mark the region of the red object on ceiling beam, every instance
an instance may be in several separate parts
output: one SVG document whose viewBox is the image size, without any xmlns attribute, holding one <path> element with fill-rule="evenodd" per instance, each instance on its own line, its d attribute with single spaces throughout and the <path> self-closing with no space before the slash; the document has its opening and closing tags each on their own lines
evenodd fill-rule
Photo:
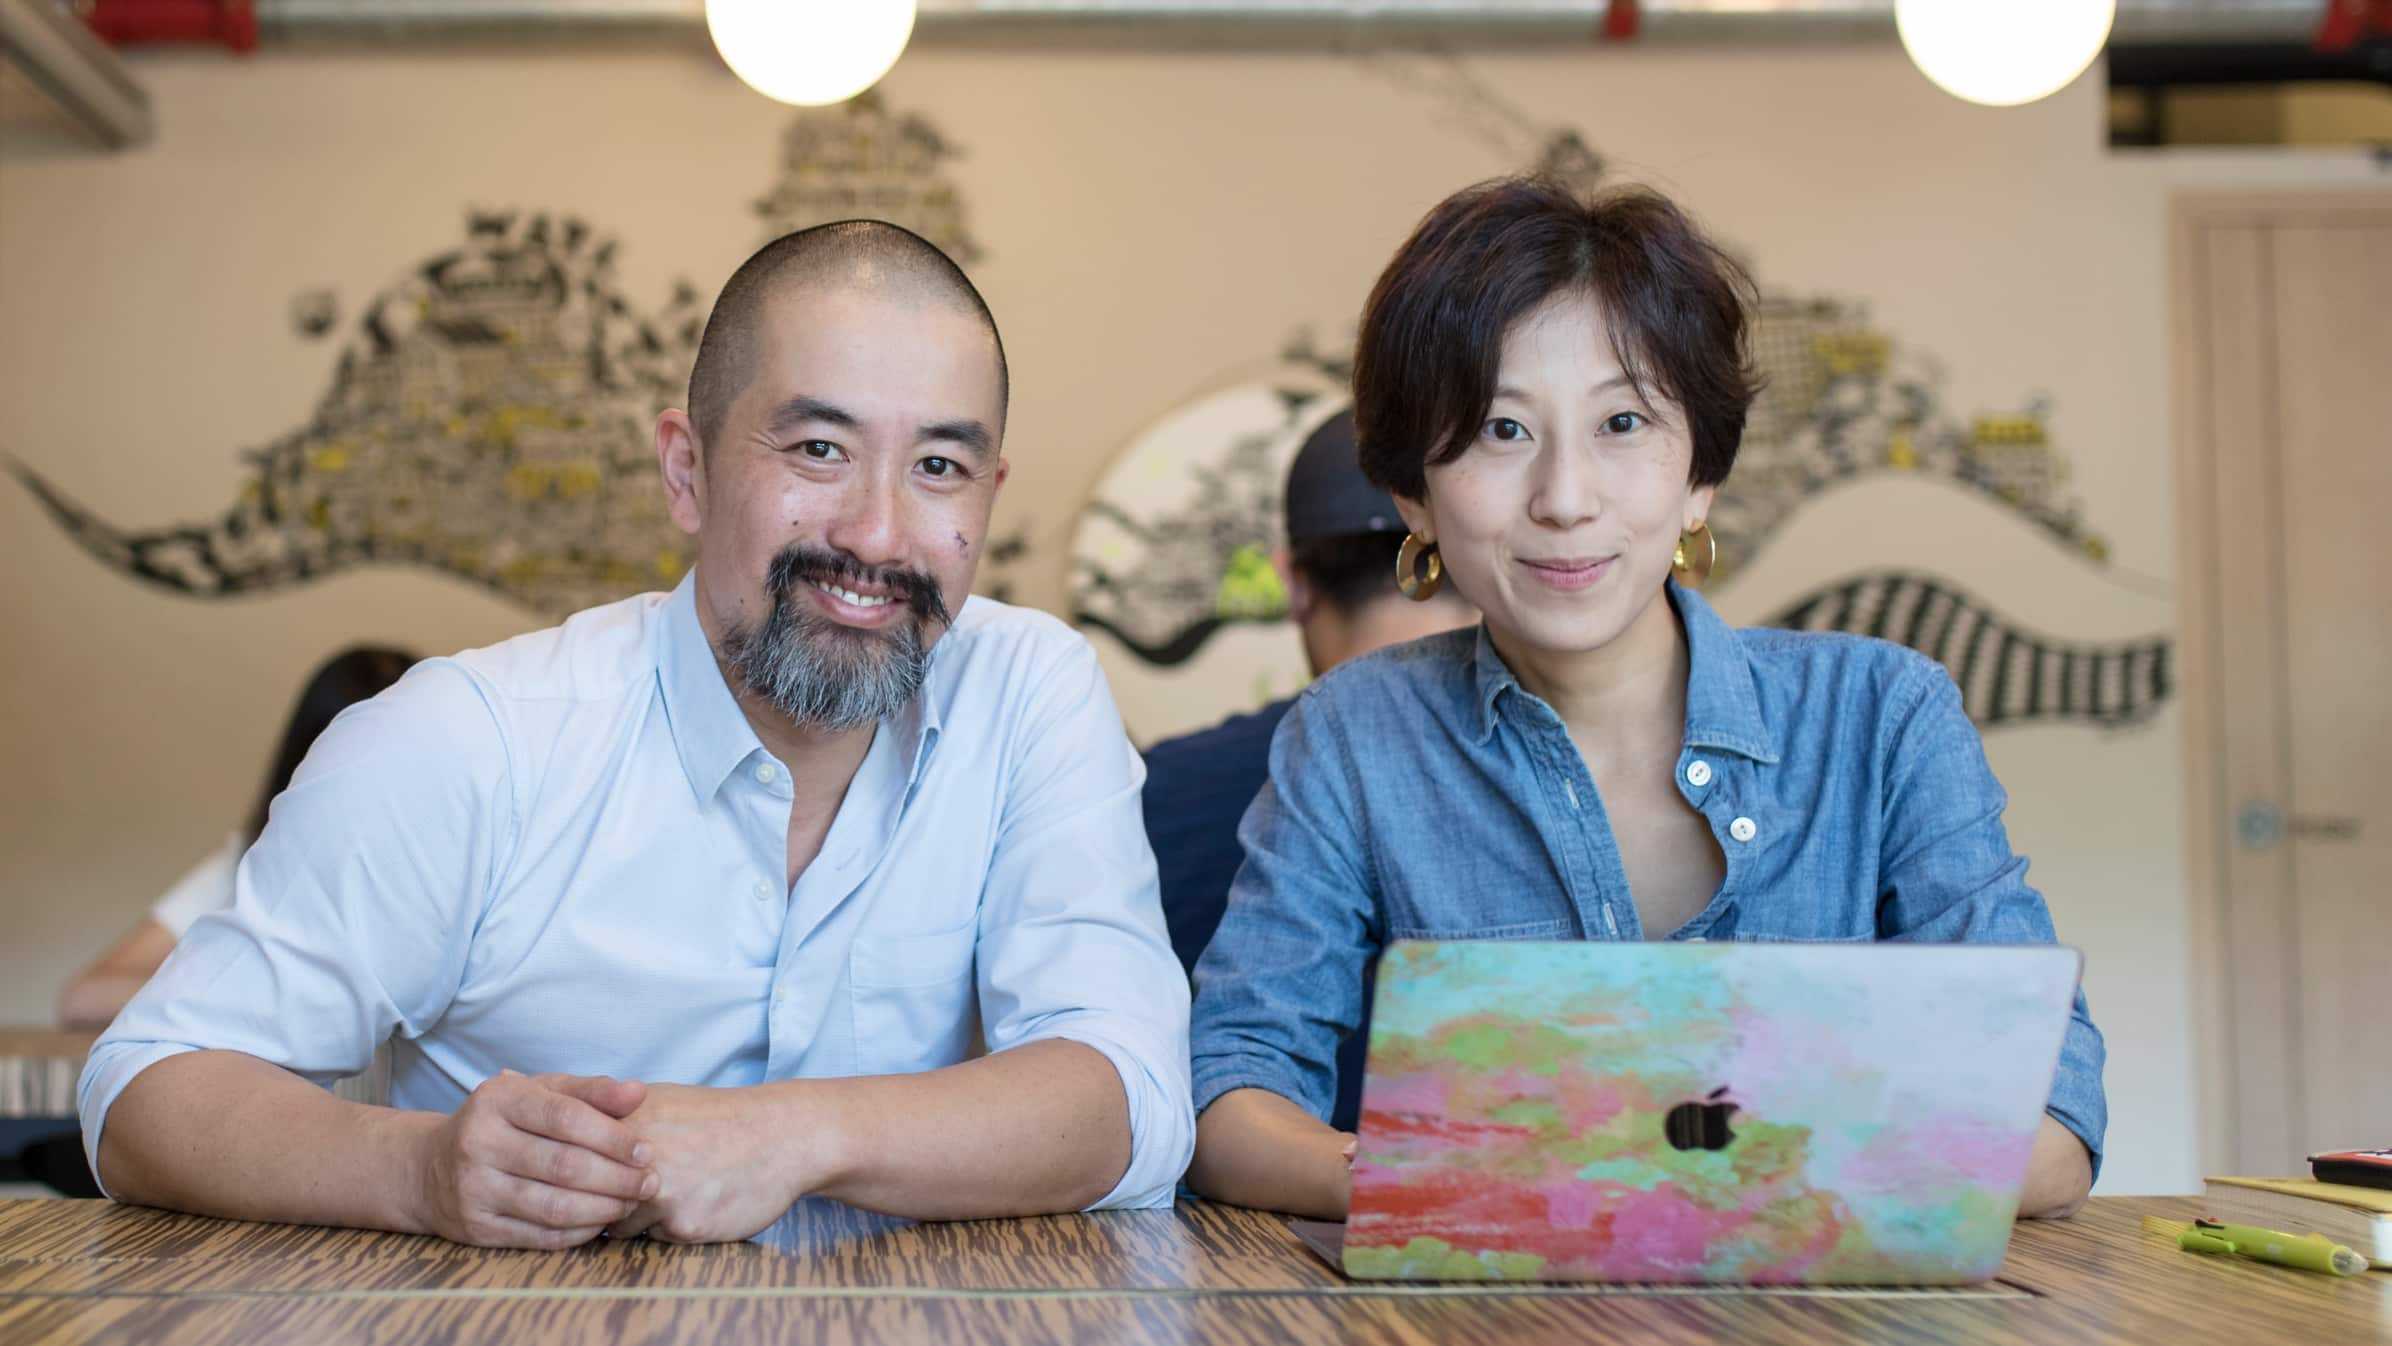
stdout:
<svg viewBox="0 0 2392 1346">
<path fill-rule="evenodd" d="M 254 50 L 258 43 L 258 24 L 253 0 L 90 0 L 85 20 L 94 33 L 113 47 L 156 43 L 221 44 L 241 53 Z"/>
<path fill-rule="evenodd" d="M 1602 26 L 1602 36 L 1609 41 L 1628 41 L 1638 37 L 1640 26 L 1639 0 L 1610 0 Z"/>
<path fill-rule="evenodd" d="M 2320 53 L 2337 54 L 2348 52 L 2369 35 L 2392 36 L 2392 0 L 2328 0 L 2324 17 L 2313 45 Z"/>
</svg>

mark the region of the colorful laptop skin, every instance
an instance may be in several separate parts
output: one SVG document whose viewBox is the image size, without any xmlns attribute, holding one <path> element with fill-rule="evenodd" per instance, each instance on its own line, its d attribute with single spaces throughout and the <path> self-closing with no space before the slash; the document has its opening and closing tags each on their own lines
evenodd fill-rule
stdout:
<svg viewBox="0 0 2392 1346">
<path fill-rule="evenodd" d="M 1983 1281 L 1999 1270 L 2082 964 L 2071 948 L 1961 945 L 1449 942 L 1393 944 L 1380 963 L 1343 1268 L 1356 1279 L 1774 1283 L 1943 1284 Z"/>
</svg>

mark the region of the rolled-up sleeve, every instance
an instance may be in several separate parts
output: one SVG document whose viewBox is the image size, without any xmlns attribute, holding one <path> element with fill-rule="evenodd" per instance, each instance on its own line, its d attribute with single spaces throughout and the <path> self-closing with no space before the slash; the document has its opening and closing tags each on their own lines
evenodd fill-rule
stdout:
<svg viewBox="0 0 2392 1346">
<path fill-rule="evenodd" d="M 1327 1121 L 1335 1104 L 1338 1046 L 1362 1019 L 1363 970 L 1380 945 L 1376 897 L 1364 858 L 1369 843 L 1357 825 L 1351 764 L 1340 746 L 1333 704 L 1318 687 L 1300 697 L 1272 739 L 1269 782 L 1251 804 L 1238 830 L 1245 854 L 1222 921 L 1195 972 L 1196 999 L 1191 1036 L 1194 1096 L 1198 1113 L 1224 1094 L 1248 1086 L 1279 1094 Z"/>
<path fill-rule="evenodd" d="M 1193 1153 L 1194 1125 L 1188 1090 L 1188 984 L 1165 933 L 1153 860 L 1139 806 L 1144 774 L 1092 650 L 1075 639 L 1069 656 L 1041 673 L 1034 702 L 1019 723 L 998 838 L 983 890 L 978 929 L 977 986 L 985 1038 L 992 1052 L 1049 1039 L 1076 1041 L 1104 1055 L 1121 1078 L 1131 1127 L 1132 1159 L 1114 1188 L 1090 1209 L 1169 1206 Z"/>
<path fill-rule="evenodd" d="M 233 907 L 200 918 L 95 1045 L 79 1080 L 78 1105 L 89 1161 L 97 1175 L 100 1142 L 112 1104 L 137 1075 L 160 1060 L 198 1050 L 241 1051 L 322 1084 L 365 1070 L 378 1046 L 396 1033 L 414 1036 L 438 1020 L 455 994 L 475 925 L 509 840 L 506 749 L 496 721 L 471 676 L 445 661 L 429 661 L 380 696 L 345 710 L 315 743 L 237 868 Z"/>
<path fill-rule="evenodd" d="M 1986 761 L 1979 733 L 1965 715 L 1957 686 L 1940 666 L 1922 661 L 1908 673 L 1918 684 L 1905 712 L 1898 705 L 1886 776 L 1884 846 L 1880 869 L 1879 935 L 1883 939 L 1943 943 L 2052 944 L 2058 939 L 2046 901 L 2025 879 L 2028 861 L 2012 852 L 2002 820 L 2008 800 Z M 2047 1111 L 2084 1143 L 2099 1177 L 2108 1113 L 2102 1077 L 2106 1049 L 2080 986 L 2058 1060 Z"/>
</svg>

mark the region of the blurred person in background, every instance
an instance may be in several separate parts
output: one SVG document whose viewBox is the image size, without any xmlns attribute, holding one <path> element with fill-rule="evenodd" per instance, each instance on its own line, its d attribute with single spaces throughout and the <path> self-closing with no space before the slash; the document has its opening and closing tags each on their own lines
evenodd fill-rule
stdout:
<svg viewBox="0 0 2392 1346">
<path fill-rule="evenodd" d="M 316 668 L 294 703 L 254 805 L 238 830 L 175 883 L 136 924 L 66 984 L 59 997 L 59 1024 L 70 1030 L 104 1029 L 165 961 L 185 932 L 201 917 L 232 907 L 239 860 L 265 827 L 271 803 L 285 789 L 310 747 L 340 713 L 390 687 L 418 658 L 413 653 L 385 647 L 354 646 L 336 654 Z M 87 1165 L 81 1133 L 72 1131 L 26 1144 L 16 1162 L 28 1177 L 71 1197 L 97 1197 L 102 1194 Z"/>
<path fill-rule="evenodd" d="M 238 831 L 178 880 L 137 923 L 67 983 L 59 997 L 59 1021 L 65 1029 L 103 1029 L 165 960 L 185 931 L 202 916 L 232 906 L 235 870 L 241 857 L 265 827 L 271 802 L 282 792 L 315 739 L 350 705 L 369 699 L 396 682 L 418 656 L 398 649 L 360 645 L 341 651 L 316 668 L 292 708 L 278 748 L 252 808 Z"/>
<path fill-rule="evenodd" d="M 1313 430 L 1291 464 L 1284 490 L 1285 546 L 1274 558 L 1312 677 L 1377 649 L 1473 624 L 1479 614 L 1454 588 L 1426 602 L 1408 601 L 1396 583 L 1394 563 L 1406 530 L 1393 497 L 1367 480 L 1358 464 L 1353 413 L 1348 408 Z M 1156 853 L 1164 913 L 1176 956 L 1191 972 L 1222 918 L 1243 855 L 1237 823 L 1265 782 L 1273 733 L 1294 702 L 1292 695 L 1203 730 L 1153 744 L 1144 755 L 1149 776 L 1142 801 L 1148 837 Z M 1369 1012 L 1366 1004 L 1360 1026 L 1339 1048 L 1333 1125 L 1351 1131 L 1356 1123 Z"/>
</svg>

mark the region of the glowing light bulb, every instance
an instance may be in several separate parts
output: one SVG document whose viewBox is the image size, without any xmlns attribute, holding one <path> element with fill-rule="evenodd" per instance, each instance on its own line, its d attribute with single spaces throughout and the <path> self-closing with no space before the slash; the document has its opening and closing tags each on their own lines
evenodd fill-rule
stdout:
<svg viewBox="0 0 2392 1346">
<path fill-rule="evenodd" d="M 2103 50 L 2115 18 L 2116 0 L 1896 0 L 1896 18 L 1901 40 L 1916 65 L 1935 84 L 1963 100 L 1993 106 L 2012 106 L 2042 99 L 2073 82 Z"/>
<path fill-rule="evenodd" d="M 723 60 L 742 81 L 772 99 L 796 105 L 823 105 L 844 101 L 872 86 L 893 66 L 908 44 L 916 16 L 916 0 L 706 0 L 705 12 L 710 35 Z"/>
</svg>

